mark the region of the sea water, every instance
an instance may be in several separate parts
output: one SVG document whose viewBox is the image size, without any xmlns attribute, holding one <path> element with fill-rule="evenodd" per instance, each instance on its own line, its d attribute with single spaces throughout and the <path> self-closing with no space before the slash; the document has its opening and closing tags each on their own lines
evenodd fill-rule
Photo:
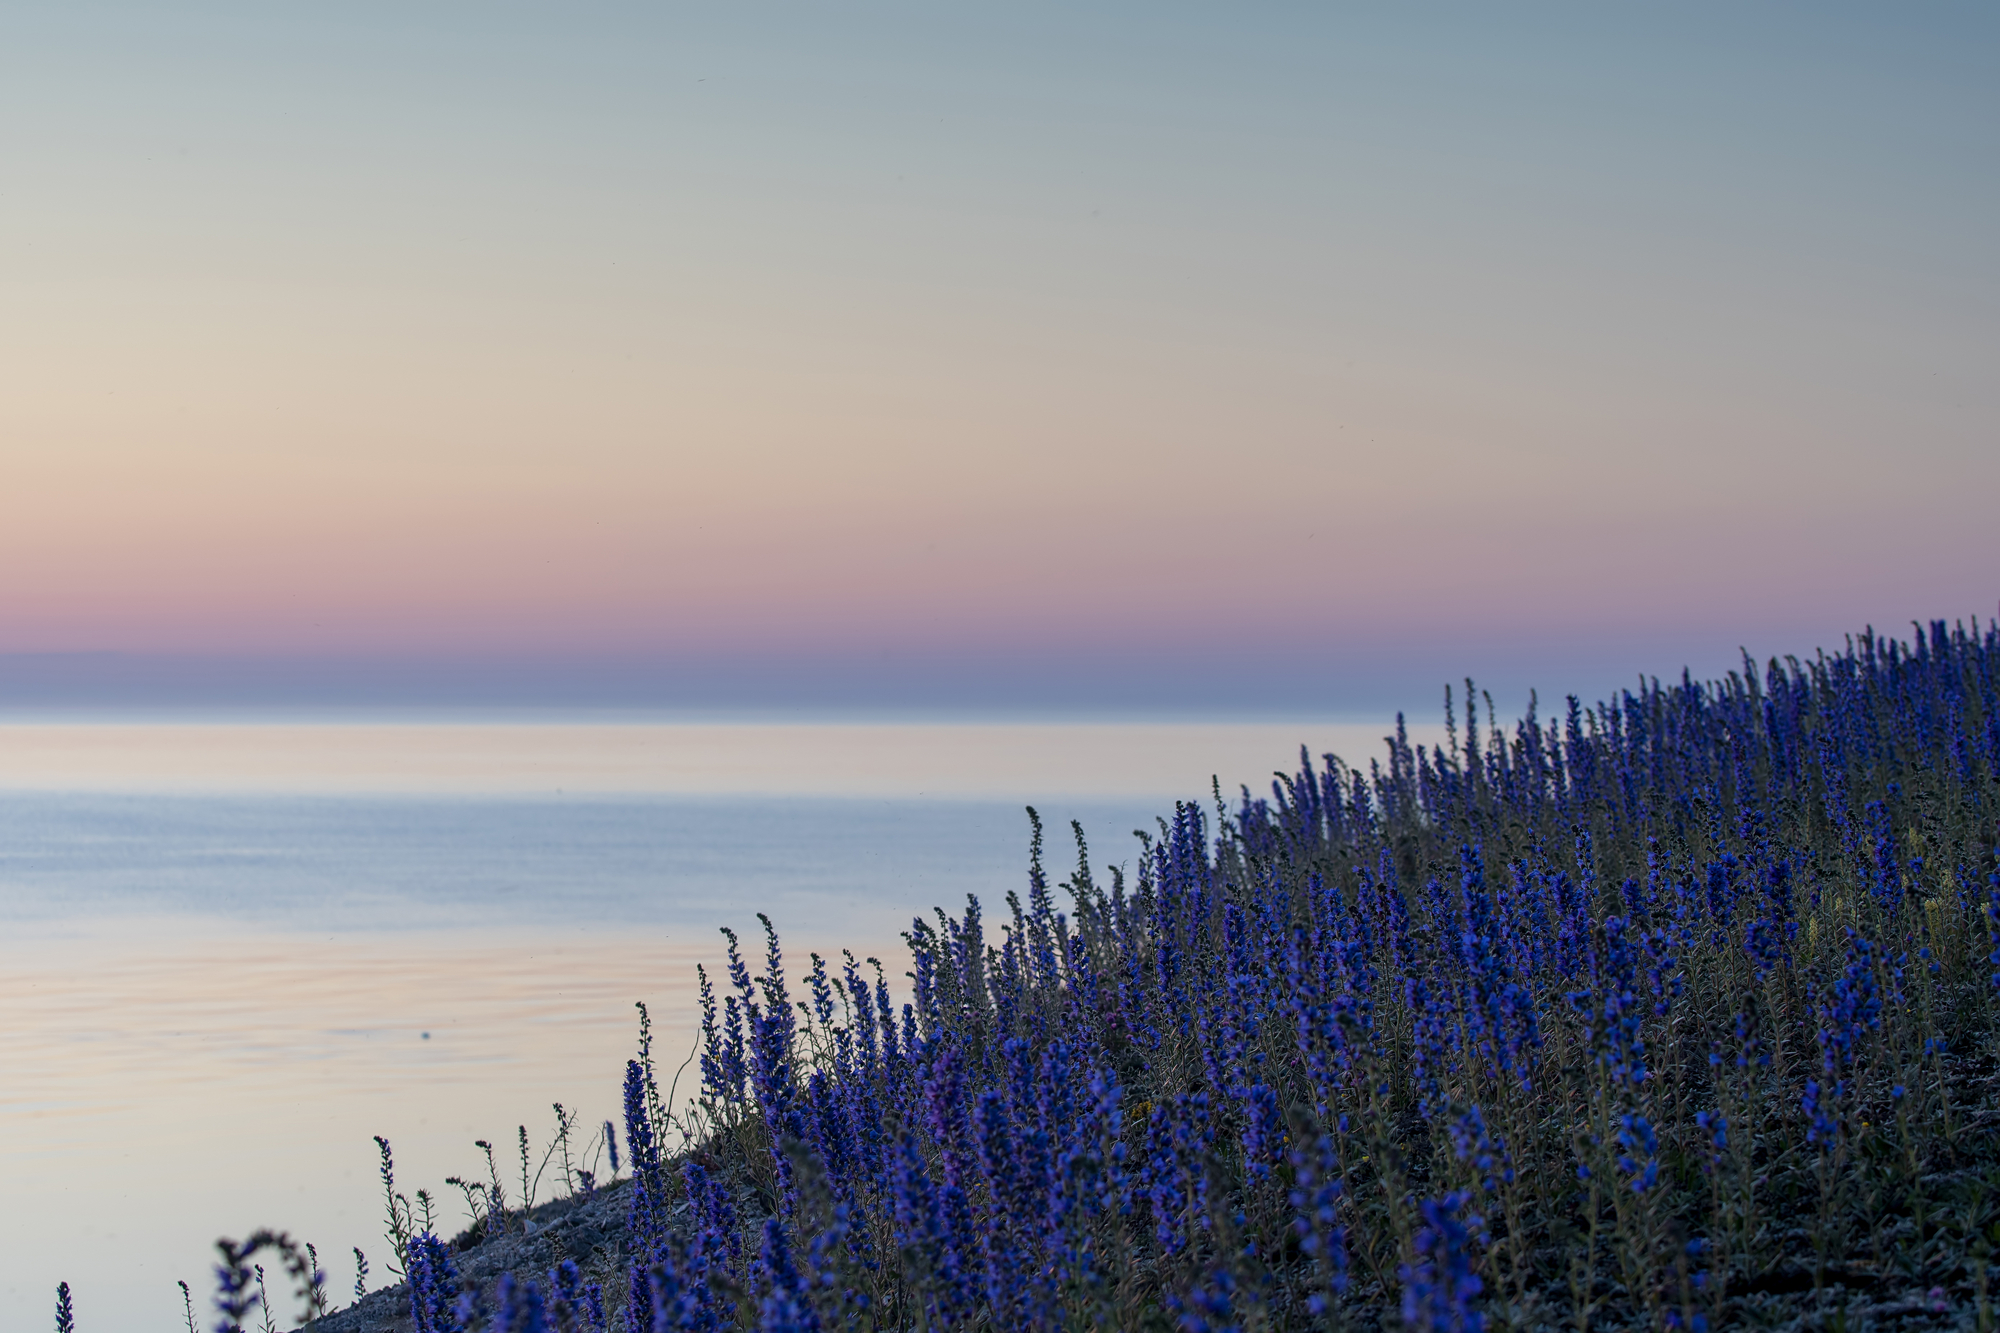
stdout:
<svg viewBox="0 0 2000 1333">
<path fill-rule="evenodd" d="M 671 1082 L 696 1037 L 696 965 L 718 975 L 728 927 L 758 968 L 767 914 L 796 977 L 812 953 L 878 958 L 900 986 L 910 917 L 977 895 L 992 913 L 1027 885 L 1030 799 L 1045 818 L 1052 881 L 1075 865 L 1071 819 L 1082 825 L 1096 869 L 1136 862 L 1135 829 L 1152 829 L 1177 797 L 1211 800 L 1209 776 L 1257 782 L 1307 744 L 1364 759 L 1384 729 L 1320 724 L 1233 726 L 286 726 L 0 726 L 0 1198 L 0 1326 L 47 1324 L 57 1281 L 70 1281 L 84 1332 L 181 1327 L 180 1279 L 194 1290 L 197 1323 L 210 1324 L 212 1241 L 270 1226 L 316 1244 L 336 1299 L 351 1299 L 359 1245 L 379 1286 L 390 1267 L 374 1134 L 393 1143 L 400 1190 L 436 1195 L 440 1231 L 460 1229 L 466 1208 L 446 1177 L 485 1175 L 484 1138 L 519 1194 L 519 1126 L 527 1127 L 537 1170 L 560 1103 L 580 1121 L 579 1152 L 618 1111 L 620 1081 L 637 1042 L 637 1001 L 650 1006 L 662 1078 Z M 553 1169 L 541 1173 L 540 1198 L 564 1189 Z"/>
</svg>

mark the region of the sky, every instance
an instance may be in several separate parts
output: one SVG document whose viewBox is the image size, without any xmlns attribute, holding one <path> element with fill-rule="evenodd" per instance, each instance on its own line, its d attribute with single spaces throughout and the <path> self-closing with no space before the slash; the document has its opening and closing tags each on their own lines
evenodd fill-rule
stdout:
<svg viewBox="0 0 2000 1333">
<path fill-rule="evenodd" d="M 826 5 L 193 3 L 6 5 L 0 22 L 0 707 L 334 704 L 1339 715 L 1435 709 L 1443 681 L 1477 675 L 1516 707 L 1529 687 L 1596 697 L 1642 672 L 1714 674 L 1751 652 L 1805 654 L 1867 624 L 1992 615 L 2000 596 L 2000 246 L 2000 14 L 1984 5 Z"/>
</svg>

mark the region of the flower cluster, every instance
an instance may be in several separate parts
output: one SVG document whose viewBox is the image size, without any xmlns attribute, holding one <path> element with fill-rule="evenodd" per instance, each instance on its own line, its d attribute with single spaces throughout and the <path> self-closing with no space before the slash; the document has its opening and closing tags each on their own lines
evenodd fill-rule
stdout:
<svg viewBox="0 0 2000 1333">
<path fill-rule="evenodd" d="M 1612 1302 L 1615 1318 L 1692 1328 L 1722 1322 L 1732 1281 L 1797 1262 L 1768 1216 L 1813 1217 L 1819 1262 L 1926 1232 L 1881 1210 L 1919 1210 L 1945 1156 L 1984 1150 L 1953 1134 L 1971 1095 L 1950 1053 L 1975 1049 L 2000 1018 L 2000 882 L 1992 851 L 2000 789 L 2000 632 L 1936 624 L 1905 643 L 1868 634 L 1811 662 L 1752 663 L 1714 683 L 1645 681 L 1605 702 L 1501 727 L 1490 700 L 1447 694 L 1447 743 L 1414 746 L 1401 724 L 1366 768 L 1307 755 L 1263 797 L 1176 807 L 1123 866 L 1095 868 L 1078 829 L 1076 869 L 1059 882 L 1044 867 L 1038 819 L 1024 894 L 912 922 L 906 988 L 871 959 L 813 959 L 796 986 L 769 923 L 757 971 L 730 937 L 725 985 L 702 979 L 701 1087 L 692 1107 L 663 1108 L 645 1056 L 626 1071 L 630 1259 L 614 1320 L 632 1333 L 731 1328 L 1299 1328 L 1388 1321 L 1426 1329 L 1479 1329 L 1494 1309 L 1536 1322 L 1589 1324 Z M 485 1322 L 430 1236 L 408 1242 L 413 1317 L 423 1330 L 605 1327 L 600 1291 L 559 1272 L 503 1286 Z M 1866 1155 L 1867 1188 L 1852 1188 L 1832 1157 L 1864 1130 L 1891 1143 Z M 1933 1228 L 1906 1262 L 1954 1273 Z M 670 1162 L 668 1109 L 693 1146 Z"/>
</svg>

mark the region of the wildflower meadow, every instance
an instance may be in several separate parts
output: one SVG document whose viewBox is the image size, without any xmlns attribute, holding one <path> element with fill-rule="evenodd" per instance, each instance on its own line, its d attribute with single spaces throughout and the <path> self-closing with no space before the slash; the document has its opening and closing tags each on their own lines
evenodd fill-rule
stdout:
<svg viewBox="0 0 2000 1333">
<path fill-rule="evenodd" d="M 1907 642 L 1865 633 L 1838 653 L 1754 664 L 1713 682 L 1645 680 L 1603 702 L 1503 722 L 1471 686 L 1446 696 L 1447 744 L 1412 747 L 1401 728 L 1365 767 L 1308 755 L 1261 794 L 1186 803 L 1139 835 L 1130 871 L 1097 868 L 1078 828 L 1074 868 L 1057 879 L 1037 820 L 1025 892 L 990 914 L 977 900 L 911 923 L 906 975 L 850 955 L 787 969 L 775 930 L 749 956 L 731 936 L 725 975 L 705 977 L 699 1092 L 682 1100 L 645 1045 L 626 1071 L 617 1179 L 567 1185 L 620 1200 L 619 1244 L 485 1284 L 463 1276 L 465 1246 L 410 1221 L 393 1240 L 412 1327 L 425 1333 L 897 1330 L 1714 1329 L 1733 1325 L 1990 1327 L 1988 1265 L 2000 1228 L 1994 1019 L 2000 1016 L 2000 627 L 1924 626 Z M 252 1253 L 297 1251 L 270 1236 L 224 1243 L 220 1331 L 234 1333 L 253 1305 Z"/>
</svg>

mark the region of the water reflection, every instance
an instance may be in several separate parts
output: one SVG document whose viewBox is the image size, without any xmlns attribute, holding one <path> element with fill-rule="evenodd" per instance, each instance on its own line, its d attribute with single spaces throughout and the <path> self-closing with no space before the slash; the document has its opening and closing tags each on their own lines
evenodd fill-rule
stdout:
<svg viewBox="0 0 2000 1333">
<path fill-rule="evenodd" d="M 449 1196 L 445 1176 L 475 1173 L 477 1137 L 511 1148 L 520 1123 L 541 1143 L 553 1127 L 552 1101 L 560 1100 L 593 1125 L 617 1113 L 620 1074 L 635 1045 L 637 998 L 654 1011 L 657 1047 L 676 1066 L 696 1037 L 694 963 L 716 963 L 716 948 L 649 937 L 548 939 L 548 935 L 333 937 L 242 931 L 188 937 L 178 922 L 161 922 L 141 935 L 73 930 L 66 938 L 12 939 L 0 957 L 0 1191 L 14 1203 L 0 1229 L 8 1255 L 8 1326 L 29 1326 L 58 1278 L 73 1282 L 86 1328 L 172 1327 L 178 1277 L 204 1287 L 211 1239 L 265 1225 L 286 1227 L 320 1245 L 342 1291 L 352 1285 L 348 1247 L 360 1243 L 384 1272 L 371 1133 L 385 1133 L 396 1146 L 404 1187 Z M 829 940 L 787 941 L 798 957 Z"/>
<path fill-rule="evenodd" d="M 472 793 L 577 791 L 772 795 L 1013 797 L 1046 801 L 1064 796 L 1199 797 L 1218 774 L 1229 791 L 1241 780 L 1261 790 L 1272 769 L 1290 764 L 1302 743 L 1362 764 L 1381 753 L 1382 723 L 1309 723 L 908 724 L 354 725 L 133 724 L 59 725 L 0 723 L 0 787 L 45 790 L 415 791 Z"/>
</svg>

